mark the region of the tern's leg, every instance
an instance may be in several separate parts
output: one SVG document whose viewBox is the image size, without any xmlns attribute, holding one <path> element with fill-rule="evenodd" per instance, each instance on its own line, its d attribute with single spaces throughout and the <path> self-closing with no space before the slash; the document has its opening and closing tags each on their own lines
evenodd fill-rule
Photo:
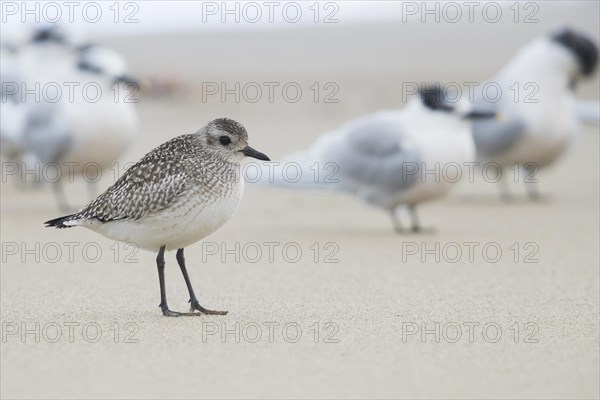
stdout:
<svg viewBox="0 0 600 400">
<path fill-rule="evenodd" d="M 73 211 L 68 202 L 65 194 L 63 184 L 59 181 L 52 183 L 52 186 L 58 206 L 59 210 L 64 213 L 68 213 Z"/>
<path fill-rule="evenodd" d="M 91 200 L 95 199 L 98 193 L 97 186 L 97 182 L 93 181 L 89 181 L 87 184 L 88 195 L 90 199 Z"/>
<path fill-rule="evenodd" d="M 182 314 L 180 313 L 169 310 L 166 299 L 165 280 L 164 276 L 165 262 L 164 257 L 165 247 L 164 245 L 160 247 L 159 252 L 156 259 L 159 277 L 160 290 L 161 298 L 161 302 L 159 306 L 161 309 L 164 316 L 176 317 Z"/>
<path fill-rule="evenodd" d="M 401 234 L 405 232 L 400 219 L 400 213 L 403 207 L 403 205 L 399 205 L 392 209 L 391 210 L 391 217 L 394 228 L 396 232 Z"/>
<path fill-rule="evenodd" d="M 415 205 L 410 205 L 409 207 L 408 205 L 409 212 L 410 214 L 412 227 L 411 228 L 413 232 L 420 232 L 422 229 L 420 225 Z"/>
<path fill-rule="evenodd" d="M 190 300 L 190 312 L 196 310 L 204 314 L 226 315 L 229 312 L 225 311 L 219 311 L 209 310 L 201 306 L 198 301 L 194 292 L 187 270 L 185 265 L 184 250 L 183 248 L 179 248 L 176 254 L 176 258 L 181 269 L 182 274 L 189 292 Z"/>
<path fill-rule="evenodd" d="M 524 180 L 526 188 L 527 194 L 530 200 L 537 201 L 541 199 L 540 191 L 539 193 L 538 188 L 538 182 L 534 175 L 537 171 L 536 170 L 537 166 L 532 165 L 529 167 L 523 167 L 524 175 Z"/>
<path fill-rule="evenodd" d="M 531 199 L 529 200 L 537 201 L 541 199 L 541 197 L 540 193 L 537 188 L 537 184 L 535 183 L 525 183 L 528 197 Z"/>
<path fill-rule="evenodd" d="M 501 171 L 501 175 L 497 185 L 499 192 L 499 193 L 501 200 L 506 201 L 511 201 L 512 199 L 512 195 L 508 187 L 508 181 L 506 178 L 506 172 L 505 168 L 503 168 L 499 171 Z"/>
<path fill-rule="evenodd" d="M 15 172 L 19 173 L 15 175 L 14 184 L 19 190 L 23 190 L 27 187 L 27 183 L 26 179 L 23 174 L 24 162 L 22 161 L 17 161 L 17 159 L 15 159 L 14 164 L 15 164 L 17 169 Z"/>
</svg>

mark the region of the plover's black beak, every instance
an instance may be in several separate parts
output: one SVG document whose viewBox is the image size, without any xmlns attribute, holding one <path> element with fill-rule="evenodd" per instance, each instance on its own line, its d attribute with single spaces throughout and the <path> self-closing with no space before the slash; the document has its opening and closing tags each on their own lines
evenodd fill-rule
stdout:
<svg viewBox="0 0 600 400">
<path fill-rule="evenodd" d="M 245 155 L 245 156 L 254 158 L 265 161 L 271 161 L 268 156 L 256 150 L 249 146 L 246 146 L 245 148 L 240 151 Z"/>
</svg>

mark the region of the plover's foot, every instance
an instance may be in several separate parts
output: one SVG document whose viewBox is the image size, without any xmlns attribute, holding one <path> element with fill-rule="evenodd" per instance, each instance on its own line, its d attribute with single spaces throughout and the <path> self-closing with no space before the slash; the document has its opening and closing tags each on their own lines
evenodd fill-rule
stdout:
<svg viewBox="0 0 600 400">
<path fill-rule="evenodd" d="M 178 317 L 183 314 L 181 313 L 169 310 L 168 308 L 163 308 L 162 311 L 163 315 L 169 317 Z"/>
<path fill-rule="evenodd" d="M 164 316 L 167 317 L 178 317 L 181 315 L 183 315 L 184 314 L 176 311 L 171 311 L 168 306 L 164 306 L 160 305 L 159 306 L 162 311 Z"/>
<path fill-rule="evenodd" d="M 193 300 L 195 301 L 191 301 L 190 312 L 197 315 L 199 313 L 194 313 L 194 311 L 200 311 L 198 312 L 202 314 L 213 315 L 225 315 L 229 312 L 227 311 L 220 311 L 210 310 L 203 307 L 197 301 Z"/>
<path fill-rule="evenodd" d="M 203 314 L 201 313 L 197 313 L 192 310 L 189 311 L 191 312 L 178 312 L 168 309 L 168 307 L 164 307 L 164 309 L 161 305 L 162 312 L 164 316 L 170 317 L 191 316 L 198 316 Z M 205 310 L 208 311 L 207 314 L 211 313 L 210 310 Z M 214 313 L 216 312 L 211 312 Z"/>
</svg>

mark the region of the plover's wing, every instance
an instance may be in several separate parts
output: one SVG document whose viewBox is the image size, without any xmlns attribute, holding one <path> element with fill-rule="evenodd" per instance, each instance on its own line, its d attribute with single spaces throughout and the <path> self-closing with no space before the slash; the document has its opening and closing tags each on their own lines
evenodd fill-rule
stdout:
<svg viewBox="0 0 600 400">
<path fill-rule="evenodd" d="M 474 105 L 474 109 L 482 111 L 498 112 L 500 119 L 477 119 L 472 122 L 472 133 L 478 156 L 489 157 L 501 154 L 509 149 L 525 135 L 527 128 L 525 121 L 520 117 L 509 111 L 501 109 L 498 105 L 480 99 L 475 101 Z"/>
<path fill-rule="evenodd" d="M 361 191 L 367 188 L 374 188 L 390 193 L 401 192 L 414 184 L 418 174 L 414 174 L 422 157 L 416 144 L 404 130 L 400 119 L 374 115 L 374 118 L 359 120 L 356 125 L 350 127 L 345 136 L 345 141 L 336 149 L 332 149 L 332 156 L 336 161 L 339 167 L 338 175 L 342 189 Z"/>
<path fill-rule="evenodd" d="M 95 221 L 106 222 L 125 219 L 136 220 L 164 209 L 174 202 L 185 190 L 191 179 L 187 171 L 188 163 L 193 163 L 193 158 L 184 149 L 190 147 L 189 140 L 191 135 L 184 135 L 167 142 L 148 153 L 142 159 L 127 170 L 112 186 L 90 203 L 75 214 L 60 223 L 65 226 L 75 225 L 83 221 Z"/>
</svg>

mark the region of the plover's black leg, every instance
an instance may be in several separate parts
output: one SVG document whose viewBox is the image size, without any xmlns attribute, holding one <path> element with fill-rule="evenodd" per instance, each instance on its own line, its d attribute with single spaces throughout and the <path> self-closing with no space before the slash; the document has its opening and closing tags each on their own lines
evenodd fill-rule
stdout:
<svg viewBox="0 0 600 400">
<path fill-rule="evenodd" d="M 225 311 L 216 311 L 207 309 L 201 306 L 198 301 L 194 292 L 187 270 L 185 265 L 184 250 L 183 248 L 179 248 L 176 254 L 176 257 L 185 281 L 187 287 L 189 292 L 190 300 L 190 312 L 196 310 L 204 314 L 225 315 L 229 312 Z"/>
<path fill-rule="evenodd" d="M 160 247 L 159 252 L 156 259 L 159 277 L 160 290 L 161 296 L 161 302 L 159 306 L 161 309 L 164 316 L 174 317 L 178 317 L 181 313 L 176 312 L 169 310 L 166 299 L 165 280 L 164 276 L 165 262 L 164 257 L 165 247 L 164 245 Z"/>
</svg>

